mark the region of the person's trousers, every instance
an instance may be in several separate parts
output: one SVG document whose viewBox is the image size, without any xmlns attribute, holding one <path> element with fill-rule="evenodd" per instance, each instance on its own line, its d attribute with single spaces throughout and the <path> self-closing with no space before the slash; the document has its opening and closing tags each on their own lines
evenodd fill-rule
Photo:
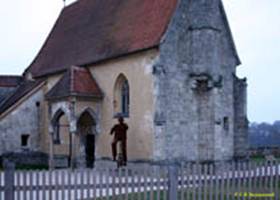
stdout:
<svg viewBox="0 0 280 200">
<path fill-rule="evenodd" d="M 118 142 L 121 142 L 121 150 L 124 160 L 124 162 L 127 162 L 127 158 L 126 145 L 126 140 L 118 140 L 114 139 L 114 141 L 112 143 L 112 151 L 113 159 L 116 160 L 117 152 L 117 146 Z"/>
</svg>

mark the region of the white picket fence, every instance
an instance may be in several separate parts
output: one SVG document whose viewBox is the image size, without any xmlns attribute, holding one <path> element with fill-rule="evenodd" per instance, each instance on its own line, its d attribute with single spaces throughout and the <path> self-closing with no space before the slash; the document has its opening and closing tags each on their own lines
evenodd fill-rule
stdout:
<svg viewBox="0 0 280 200">
<path fill-rule="evenodd" d="M 279 181 L 280 167 L 278 162 L 265 162 L 261 163 L 249 162 L 232 162 L 232 163 L 200 164 L 192 164 L 162 166 L 131 167 L 119 169 L 114 168 L 73 170 L 69 169 L 64 170 L 44 171 L 15 171 L 11 167 L 0 173 L 0 200 L 83 200 L 96 199 L 105 200 L 114 199 L 125 200 L 129 199 L 144 200 L 176 200 L 174 199 L 182 200 L 186 199 L 195 200 L 253 199 L 261 195 L 263 199 L 268 199 L 279 200 L 279 194 L 280 186 Z"/>
</svg>

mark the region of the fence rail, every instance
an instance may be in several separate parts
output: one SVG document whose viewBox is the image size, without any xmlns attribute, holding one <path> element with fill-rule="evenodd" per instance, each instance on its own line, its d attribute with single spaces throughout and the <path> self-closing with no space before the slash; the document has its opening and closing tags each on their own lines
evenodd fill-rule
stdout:
<svg viewBox="0 0 280 200">
<path fill-rule="evenodd" d="M 279 181 L 280 167 L 279 162 L 274 161 L 266 162 L 261 163 L 251 162 L 239 162 L 208 164 L 203 164 L 191 163 L 182 165 L 160 166 L 132 167 L 117 169 L 113 168 L 99 169 L 66 170 L 42 171 L 15 171 L 12 165 L 7 166 L 4 172 L 0 172 L 0 200 L 82 200 L 97 199 L 103 200 L 116 199 L 125 200 L 129 199 L 144 200 L 188 200 L 249 199 L 262 196 L 262 198 L 267 199 L 279 200 L 280 180 Z"/>
</svg>

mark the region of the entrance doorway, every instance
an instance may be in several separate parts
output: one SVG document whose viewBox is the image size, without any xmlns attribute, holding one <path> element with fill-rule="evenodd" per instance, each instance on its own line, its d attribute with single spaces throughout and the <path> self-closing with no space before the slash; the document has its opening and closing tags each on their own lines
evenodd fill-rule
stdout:
<svg viewBox="0 0 280 200">
<path fill-rule="evenodd" d="M 78 164 L 81 167 L 93 168 L 94 167 L 95 157 L 95 151 L 96 131 L 96 123 L 93 117 L 89 111 L 85 111 L 80 117 L 78 121 L 78 132 L 80 140 L 80 149 L 78 157 Z"/>
<path fill-rule="evenodd" d="M 89 168 L 93 168 L 94 164 L 95 156 L 95 135 L 91 134 L 89 135 L 87 135 L 86 138 L 85 152 L 86 154 L 86 167 Z"/>
</svg>

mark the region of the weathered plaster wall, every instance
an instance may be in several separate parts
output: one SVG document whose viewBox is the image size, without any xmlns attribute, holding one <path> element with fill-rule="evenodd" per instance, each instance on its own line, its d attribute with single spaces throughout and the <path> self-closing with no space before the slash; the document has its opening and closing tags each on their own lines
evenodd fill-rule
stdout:
<svg viewBox="0 0 280 200">
<path fill-rule="evenodd" d="M 114 89 L 115 83 L 119 75 L 121 74 L 125 75 L 128 80 L 130 88 L 130 113 L 129 118 L 124 118 L 129 127 L 128 134 L 128 140 L 127 144 L 128 150 L 128 159 L 133 160 L 147 160 L 153 158 L 153 118 L 154 114 L 153 83 L 152 67 L 158 55 L 158 51 L 155 49 L 144 52 L 134 54 L 121 58 L 115 59 L 96 65 L 90 67 L 90 71 L 104 93 L 104 99 L 101 101 L 92 100 L 88 101 L 77 99 L 75 109 L 75 121 L 77 121 L 82 112 L 88 108 L 91 108 L 96 114 L 96 118 L 97 124 L 96 129 L 97 133 L 96 142 L 96 158 L 111 157 L 111 144 L 113 137 L 109 135 L 111 127 L 118 121 L 114 117 L 113 98 L 114 100 Z M 44 152 L 49 153 L 49 121 L 48 106 L 47 102 L 44 102 L 44 120 L 42 118 L 44 130 L 44 139 L 42 145 Z M 45 89 L 45 93 L 51 89 L 62 75 L 55 76 L 49 77 Z M 52 105 L 52 113 L 55 113 L 55 110 L 65 107 L 66 111 L 67 103 L 59 102 Z M 79 155 L 79 146 L 77 143 L 76 150 L 77 155 Z M 76 141 L 80 140 L 77 136 Z M 67 150 L 63 150 L 64 154 Z"/>
<path fill-rule="evenodd" d="M 194 1 L 186 0 L 182 0 L 179 5 L 160 48 L 160 57 L 159 61 L 154 68 L 156 94 L 155 135 L 155 157 L 159 160 L 167 160 L 171 159 L 184 160 L 222 160 L 232 158 L 234 152 L 233 145 L 233 128 L 234 118 L 233 95 L 233 78 L 232 74 L 235 73 L 235 67 L 238 63 L 238 59 L 235 54 L 226 25 L 221 4 L 219 0 L 211 0 L 207 1 L 201 0 Z"/>
<path fill-rule="evenodd" d="M 29 143 L 29 149 L 33 151 L 40 151 L 39 145 L 40 143 L 40 136 L 38 131 L 39 127 L 39 121 L 41 113 L 40 108 L 36 106 L 36 102 L 39 102 L 43 100 L 43 91 L 39 90 L 29 98 L 16 107 L 17 108 L 0 120 L 0 135 L 1 133 L 0 142 L 0 154 L 8 152 L 19 152 L 23 150 L 21 147 L 21 134 L 30 134 Z"/>
<path fill-rule="evenodd" d="M 126 57 L 113 60 L 99 65 L 93 66 L 90 68 L 93 76 L 103 91 L 105 96 L 100 107 L 101 111 L 101 120 L 100 131 L 97 142 L 97 157 L 111 157 L 111 143 L 113 138 L 109 135 L 111 127 L 118 121 L 113 118 L 114 114 L 113 104 L 115 82 L 120 74 L 124 74 L 128 80 L 130 88 L 130 115 L 125 120 L 129 127 L 128 134 L 128 140 L 127 144 L 128 148 L 128 158 L 131 160 L 145 160 L 153 158 L 153 125 L 154 103 L 153 95 L 154 91 L 153 84 L 152 67 L 158 55 L 158 50 L 150 50 L 145 52 L 134 54 Z"/>
</svg>

